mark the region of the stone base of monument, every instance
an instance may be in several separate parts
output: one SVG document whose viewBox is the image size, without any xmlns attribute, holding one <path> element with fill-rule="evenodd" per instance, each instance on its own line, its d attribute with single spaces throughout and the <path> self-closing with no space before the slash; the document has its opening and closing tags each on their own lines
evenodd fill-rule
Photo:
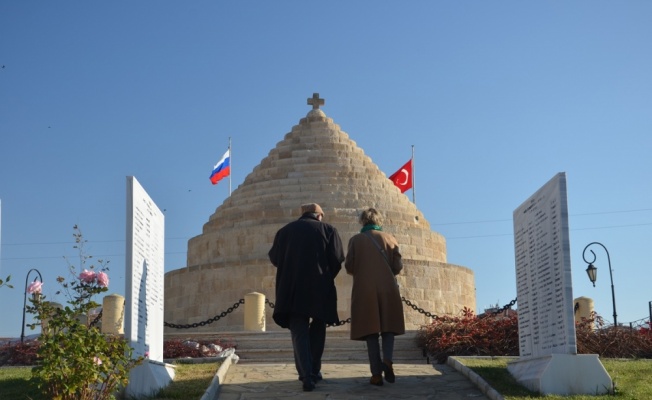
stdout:
<svg viewBox="0 0 652 400">
<path fill-rule="evenodd" d="M 521 359 L 508 363 L 508 370 L 519 383 L 530 390 L 546 395 L 552 394 L 559 395 L 577 395 L 581 394 L 590 395 L 612 393 L 612 380 L 596 355 L 592 354 L 582 354 L 578 355 L 568 354 L 553 354 L 546 356 L 528 359 Z"/>
<path fill-rule="evenodd" d="M 168 364 L 152 360 L 145 360 L 143 363 L 137 366 L 130 371 L 129 382 L 125 390 L 126 398 L 139 398 L 145 396 L 150 396 L 154 395 L 161 389 L 167 386 L 173 379 L 175 375 L 175 366 Z"/>
</svg>

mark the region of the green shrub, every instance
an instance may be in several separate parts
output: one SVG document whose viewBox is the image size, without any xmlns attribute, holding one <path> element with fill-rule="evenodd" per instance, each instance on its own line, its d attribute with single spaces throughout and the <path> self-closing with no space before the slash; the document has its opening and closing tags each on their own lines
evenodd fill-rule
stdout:
<svg viewBox="0 0 652 400">
<path fill-rule="evenodd" d="M 107 291 L 109 282 L 107 264 L 99 260 L 99 269 L 91 264 L 87 270 L 86 265 L 91 257 L 86 255 L 83 249 L 84 242 L 80 230 L 75 226 L 75 243 L 80 255 L 80 274 L 76 275 L 74 266 L 69 265 L 72 277 L 68 282 L 62 277 L 57 278 L 68 298 L 67 305 L 61 308 L 55 306 L 41 295 L 42 282 L 34 281 L 28 288 L 28 293 L 33 295 L 28 310 L 36 315 L 37 320 L 41 321 L 42 329 L 37 356 L 37 364 L 32 373 L 46 397 L 56 400 L 95 400 L 114 399 L 117 390 L 128 383 L 129 371 L 142 360 L 132 360 L 132 350 L 123 338 L 102 334 L 90 319 L 91 311 L 100 306 L 93 300 L 94 296 Z"/>
</svg>

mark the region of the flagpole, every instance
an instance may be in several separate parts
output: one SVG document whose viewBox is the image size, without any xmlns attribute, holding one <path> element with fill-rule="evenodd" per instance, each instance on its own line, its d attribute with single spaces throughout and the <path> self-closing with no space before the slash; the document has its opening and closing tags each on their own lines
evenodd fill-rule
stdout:
<svg viewBox="0 0 652 400">
<path fill-rule="evenodd" d="M 414 180 L 415 175 L 415 171 L 414 154 L 414 145 L 412 145 L 412 171 L 411 175 L 412 181 L 412 192 L 413 202 L 415 205 L 416 207 L 415 190 L 415 178 Z"/>
<path fill-rule="evenodd" d="M 231 137 L 229 137 L 229 158 L 230 156 L 229 163 L 230 170 L 229 175 L 229 198 L 231 195 L 231 186 L 232 178 L 231 180 L 233 169 L 233 167 L 232 162 L 233 158 L 231 146 Z"/>
<path fill-rule="evenodd" d="M 2 221 L 1 223 L 2 217 L 2 201 L 0 198 L 0 272 L 2 268 L 1 248 L 2 248 L 1 244 L 2 242 L 1 238 L 2 230 Z"/>
</svg>

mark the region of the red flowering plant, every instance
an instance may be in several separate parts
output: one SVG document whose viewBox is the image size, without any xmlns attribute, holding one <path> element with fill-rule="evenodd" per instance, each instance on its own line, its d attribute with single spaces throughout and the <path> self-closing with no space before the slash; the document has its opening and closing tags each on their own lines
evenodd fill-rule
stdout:
<svg viewBox="0 0 652 400">
<path fill-rule="evenodd" d="M 518 344 L 518 321 L 516 313 L 500 314 L 491 314 L 484 316 L 475 316 L 472 311 L 464 309 L 461 317 L 446 316 L 437 318 L 430 324 L 421 327 L 417 333 L 417 344 L 427 353 L 443 364 L 449 355 L 468 356 L 517 356 L 519 351 Z M 609 325 L 597 313 L 592 313 L 590 318 L 575 323 L 577 354 L 596 354 L 605 358 L 652 358 L 652 333 L 649 322 L 645 326 L 637 328 Z"/>
<path fill-rule="evenodd" d="M 579 354 L 597 354 L 601 357 L 608 358 L 652 358 L 652 336 L 649 329 L 643 327 L 639 329 L 621 326 L 608 325 L 601 316 L 593 312 L 588 320 L 584 318 L 576 323 L 577 349 Z"/>
<path fill-rule="evenodd" d="M 34 295 L 28 308 L 41 323 L 40 346 L 37 353 L 37 364 L 32 373 L 46 397 L 57 400 L 114 399 L 118 390 L 128 383 L 129 370 L 139 363 L 141 359 L 132 359 L 132 350 L 124 339 L 120 337 L 103 334 L 90 318 L 92 310 L 101 306 L 94 301 L 94 296 L 107 291 L 109 283 L 107 262 L 98 259 L 98 267 L 89 264 L 92 257 L 85 254 L 84 247 L 85 241 L 79 228 L 74 226 L 75 248 L 78 249 L 80 258 L 79 275 L 76 267 L 69 263 L 72 278 L 68 281 L 61 276 L 56 279 L 61 284 L 68 299 L 66 306 L 58 307 L 53 303 L 45 301 L 45 296 L 41 295 L 42 282 L 34 282 L 27 288 L 27 292 Z"/>
<path fill-rule="evenodd" d="M 449 355 L 470 356 L 507 356 L 518 355 L 518 334 L 517 317 L 513 314 L 505 316 L 501 314 L 481 316 L 476 316 L 472 310 L 464 307 L 461 317 L 450 316 L 436 317 L 431 324 L 421 327 L 417 333 L 417 344 L 440 363 L 444 363 Z"/>
<path fill-rule="evenodd" d="M 11 366 L 26 365 L 30 366 L 36 364 L 37 353 L 39 346 L 39 342 L 35 340 L 29 340 L 21 343 L 20 341 L 15 342 L 9 341 L 0 344 L 0 366 L 10 365 Z"/>
</svg>

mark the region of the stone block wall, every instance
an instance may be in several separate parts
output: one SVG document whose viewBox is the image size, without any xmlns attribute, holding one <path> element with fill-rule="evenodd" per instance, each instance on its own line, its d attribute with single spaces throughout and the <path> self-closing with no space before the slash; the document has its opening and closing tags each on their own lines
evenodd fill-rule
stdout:
<svg viewBox="0 0 652 400">
<path fill-rule="evenodd" d="M 300 217 L 300 204 L 312 202 L 319 203 L 325 213 L 324 221 L 337 227 L 346 250 L 349 239 L 361 229 L 357 219 L 360 211 L 369 207 L 376 207 L 385 217 L 384 229 L 394 235 L 398 241 L 405 266 L 404 273 L 399 279 L 405 297 L 431 313 L 457 314 L 464 306 L 475 310 L 475 291 L 473 273 L 470 269 L 448 264 L 445 238 L 432 230 L 422 213 L 387 177 L 346 133 L 320 110 L 312 110 L 275 147 L 216 210 L 204 225 L 201 234 L 188 241 L 187 267 L 166 273 L 165 281 L 165 321 L 181 324 L 203 321 L 220 314 L 252 291 L 263 293 L 274 302 L 275 269 L 268 260 L 267 254 L 279 228 Z M 340 318 L 347 319 L 352 279 L 343 271 L 337 279 Z M 243 328 L 243 317 L 236 311 L 212 326 L 202 327 L 198 331 L 235 330 Z M 421 315 L 406 314 L 408 324 L 412 330 L 429 321 Z M 270 328 L 276 326 L 270 319 L 266 325 Z"/>
<path fill-rule="evenodd" d="M 264 294 L 269 301 L 274 302 L 275 268 L 270 265 L 230 266 L 221 266 L 215 265 L 180 269 L 167 274 L 165 284 L 166 307 L 165 312 L 165 321 L 177 324 L 188 324 L 207 320 L 226 311 L 241 299 L 248 293 L 255 292 Z M 414 262 L 407 260 L 404 266 L 404 273 L 398 276 L 402 296 L 421 309 L 436 315 L 460 315 L 463 308 L 467 307 L 475 310 L 474 281 L 473 272 L 467 268 L 445 263 L 421 261 Z M 194 329 L 193 332 L 242 331 L 244 324 L 244 306 L 240 307 L 212 324 Z M 336 285 L 338 292 L 338 315 L 342 321 L 350 317 L 350 294 L 353 280 L 343 269 L 336 279 Z M 404 312 L 407 330 L 414 330 L 431 322 L 430 318 L 404 304 Z M 280 330 L 271 318 L 273 309 L 267 304 L 266 309 L 266 322 L 267 330 Z M 349 330 L 347 325 L 330 329 Z M 166 328 L 166 333 L 178 331 L 171 328 Z"/>
</svg>

